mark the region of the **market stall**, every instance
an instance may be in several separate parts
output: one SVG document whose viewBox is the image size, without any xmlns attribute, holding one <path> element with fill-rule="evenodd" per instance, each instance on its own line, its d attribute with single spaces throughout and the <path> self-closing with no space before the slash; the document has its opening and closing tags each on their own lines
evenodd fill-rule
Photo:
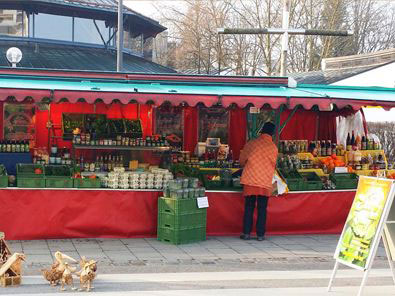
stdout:
<svg viewBox="0 0 395 296">
<path fill-rule="evenodd" d="M 141 75 L 98 73 L 80 73 L 20 70 L 1 70 L 0 84 L 1 134 L 0 153 L 30 154 L 32 159 L 16 164 L 16 179 L 10 178 L 0 193 L 1 215 L 0 230 L 7 232 L 9 239 L 24 239 L 74 237 L 119 237 L 154 236 L 156 232 L 158 197 L 167 194 L 177 198 L 207 195 L 210 206 L 207 213 L 207 235 L 235 235 L 240 233 L 243 202 L 237 177 L 233 175 L 239 169 L 238 158 L 240 151 L 247 140 L 254 137 L 261 122 L 269 119 L 277 122 L 277 139 L 281 155 L 278 165 L 280 175 L 288 182 L 291 192 L 285 197 L 273 198 L 269 204 L 268 234 L 340 233 L 354 195 L 355 181 L 352 177 L 345 184 L 335 171 L 335 167 L 346 169 L 346 173 L 369 174 L 388 173 L 389 166 L 380 146 L 362 149 L 362 139 L 348 139 L 359 153 L 336 143 L 336 116 L 351 114 L 367 105 L 393 107 L 395 99 L 395 91 L 390 89 L 302 86 L 290 87 L 286 78 L 213 77 L 169 75 Z M 186 188 L 171 179 L 188 176 Z M 174 190 L 163 189 L 169 181 L 174 183 Z M 199 178 L 199 183 L 194 184 L 194 178 Z"/>
</svg>

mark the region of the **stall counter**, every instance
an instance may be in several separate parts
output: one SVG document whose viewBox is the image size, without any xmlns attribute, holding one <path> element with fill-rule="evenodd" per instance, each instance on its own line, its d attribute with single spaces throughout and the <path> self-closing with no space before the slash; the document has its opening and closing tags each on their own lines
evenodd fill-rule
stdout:
<svg viewBox="0 0 395 296">
<path fill-rule="evenodd" d="M 48 189 L 33 189 L 8 188 L 0 190 L 0 231 L 5 232 L 9 240 L 48 239 L 75 238 L 114 238 L 155 237 L 157 224 L 157 198 L 163 194 L 159 191 L 147 190 Z M 270 197 L 268 209 L 267 235 L 301 234 L 335 234 L 340 233 L 354 198 L 355 190 L 341 191 L 295 192 L 282 197 Z M 207 216 L 207 235 L 235 236 L 241 233 L 244 202 L 241 192 L 207 191 L 209 206 Z"/>
</svg>

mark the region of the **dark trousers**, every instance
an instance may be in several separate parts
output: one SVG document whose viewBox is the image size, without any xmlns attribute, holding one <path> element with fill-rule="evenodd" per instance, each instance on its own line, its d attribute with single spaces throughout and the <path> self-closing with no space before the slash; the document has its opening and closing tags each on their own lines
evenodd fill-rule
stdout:
<svg viewBox="0 0 395 296">
<path fill-rule="evenodd" d="M 243 234 L 250 234 L 252 229 L 253 220 L 253 216 L 256 202 L 257 202 L 257 207 L 258 215 L 256 223 L 256 230 L 257 236 L 264 236 L 265 234 L 267 211 L 268 197 L 264 196 L 245 196 L 245 207 L 243 223 Z"/>
</svg>

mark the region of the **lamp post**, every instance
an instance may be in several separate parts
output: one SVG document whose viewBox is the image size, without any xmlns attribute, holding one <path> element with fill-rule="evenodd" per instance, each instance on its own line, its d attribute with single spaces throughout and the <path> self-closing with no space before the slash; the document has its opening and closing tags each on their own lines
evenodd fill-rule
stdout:
<svg viewBox="0 0 395 296">
<path fill-rule="evenodd" d="M 17 62 L 18 64 L 21 60 L 23 56 L 22 52 L 19 48 L 15 47 L 12 47 L 7 50 L 6 55 L 7 60 L 11 63 L 13 68 L 16 68 Z"/>
<path fill-rule="evenodd" d="M 118 0 L 118 25 L 117 44 L 117 72 L 121 72 L 123 69 L 123 20 L 123 0 Z"/>
</svg>

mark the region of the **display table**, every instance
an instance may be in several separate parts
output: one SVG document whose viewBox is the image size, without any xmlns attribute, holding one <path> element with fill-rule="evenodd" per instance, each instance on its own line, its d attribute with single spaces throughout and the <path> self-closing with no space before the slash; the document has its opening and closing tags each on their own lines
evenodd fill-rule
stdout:
<svg viewBox="0 0 395 296">
<path fill-rule="evenodd" d="M 9 188 L 0 190 L 0 230 L 6 233 L 7 240 L 18 240 L 60 238 L 90 238 L 111 237 L 116 238 L 139 237 L 155 237 L 157 221 L 157 199 L 162 193 L 158 191 L 143 190 L 139 191 L 125 190 L 42 189 L 30 189 Z M 340 234 L 356 191 L 315 192 L 292 193 L 280 198 L 271 198 L 269 202 L 267 228 L 268 235 L 273 234 Z M 241 193 L 233 192 L 208 192 L 209 206 L 207 217 L 207 235 L 237 235 L 241 233 L 244 202 Z"/>
</svg>

